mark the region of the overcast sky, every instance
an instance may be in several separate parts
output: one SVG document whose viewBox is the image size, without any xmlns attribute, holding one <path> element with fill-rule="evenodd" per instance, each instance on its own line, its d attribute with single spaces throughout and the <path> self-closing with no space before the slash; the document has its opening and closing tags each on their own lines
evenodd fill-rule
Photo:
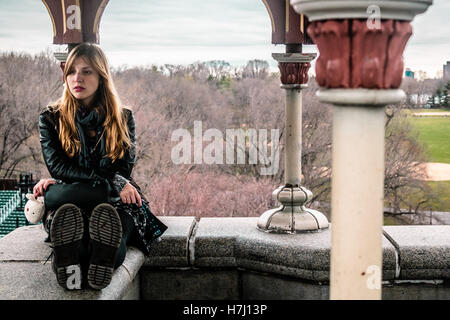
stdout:
<svg viewBox="0 0 450 320">
<path fill-rule="evenodd" d="M 262 59 L 268 61 L 275 68 L 277 63 L 271 58 L 271 52 L 283 52 L 284 47 L 271 45 L 271 30 L 269 17 L 262 0 L 110 0 L 104 12 L 100 26 L 100 44 L 114 67 L 125 64 L 131 66 L 135 65 L 188 64 L 196 61 L 225 60 L 235 65 L 242 65 L 252 59 Z M 65 47 L 52 45 L 53 34 L 51 20 L 43 3 L 39 0 L 0 0 L 0 51 L 23 51 L 31 53 L 40 52 L 49 48 L 53 51 L 60 51 Z M 450 33 L 449 28 L 450 0 L 434 0 L 434 4 L 426 13 L 416 17 L 412 24 L 414 32 L 404 53 L 405 65 L 415 71 L 420 69 L 426 71 L 430 77 L 435 77 L 445 61 L 450 60 Z M 306 51 L 313 52 L 316 47 L 310 46 Z"/>
</svg>

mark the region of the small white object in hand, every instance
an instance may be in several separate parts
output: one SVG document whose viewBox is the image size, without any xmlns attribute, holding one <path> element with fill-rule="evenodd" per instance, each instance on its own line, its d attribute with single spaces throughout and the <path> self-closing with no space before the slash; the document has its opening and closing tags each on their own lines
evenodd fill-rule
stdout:
<svg viewBox="0 0 450 320">
<path fill-rule="evenodd" d="M 30 223 L 35 224 L 41 221 L 45 212 L 44 197 L 42 196 L 36 198 L 33 194 L 29 193 L 25 195 L 28 200 L 25 206 L 24 211 L 25 215 L 27 219 Z"/>
</svg>

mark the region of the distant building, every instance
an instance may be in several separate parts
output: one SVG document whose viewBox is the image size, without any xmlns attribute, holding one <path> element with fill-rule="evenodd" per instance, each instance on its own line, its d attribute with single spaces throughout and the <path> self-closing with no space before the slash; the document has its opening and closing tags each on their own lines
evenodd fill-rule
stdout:
<svg viewBox="0 0 450 320">
<path fill-rule="evenodd" d="M 410 68 L 406 68 L 405 73 L 405 77 L 408 77 L 414 79 L 414 74 L 413 70 L 412 72 Z"/>
<path fill-rule="evenodd" d="M 450 61 L 447 61 L 445 66 L 444 64 L 443 67 L 443 79 L 446 79 L 450 80 Z"/>
</svg>

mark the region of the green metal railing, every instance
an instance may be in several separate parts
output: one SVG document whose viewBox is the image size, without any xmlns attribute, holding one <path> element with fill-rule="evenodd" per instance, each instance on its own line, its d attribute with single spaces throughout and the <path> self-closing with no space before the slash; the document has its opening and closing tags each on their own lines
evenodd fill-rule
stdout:
<svg viewBox="0 0 450 320">
<path fill-rule="evenodd" d="M 1 190 L 0 193 L 0 224 L 2 224 L 6 219 L 17 207 L 21 205 L 21 195 L 20 191 L 10 190 Z"/>
</svg>

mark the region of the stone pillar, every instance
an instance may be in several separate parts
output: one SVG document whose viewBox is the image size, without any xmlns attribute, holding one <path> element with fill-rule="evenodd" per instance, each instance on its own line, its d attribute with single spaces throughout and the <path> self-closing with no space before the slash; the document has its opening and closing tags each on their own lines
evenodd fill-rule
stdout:
<svg viewBox="0 0 450 320">
<path fill-rule="evenodd" d="M 323 102 L 333 103 L 332 180 L 331 208 L 332 212 L 332 243 L 330 273 L 330 299 L 381 299 L 382 251 L 382 241 L 384 182 L 384 145 L 385 105 L 399 102 L 403 95 L 402 90 L 378 90 L 352 89 L 330 89 L 319 91 L 319 99 Z"/>
<path fill-rule="evenodd" d="M 267 211 L 260 216 L 257 226 L 260 230 L 269 232 L 290 233 L 323 229 L 328 227 L 328 221 L 323 214 L 315 210 L 305 208 L 304 206 L 312 197 L 311 191 L 301 186 L 301 171 L 302 121 L 302 89 L 307 87 L 308 75 L 308 71 L 310 67 L 310 62 L 315 58 L 315 54 L 289 53 L 274 53 L 273 58 L 278 61 L 281 75 L 282 88 L 286 90 L 285 121 L 286 119 L 285 150 L 285 184 L 276 189 L 272 195 L 275 201 L 281 202 L 281 206 Z"/>
<path fill-rule="evenodd" d="M 59 61 L 61 69 L 64 73 L 64 70 L 67 59 L 69 53 L 67 52 L 55 52 L 54 55 L 55 58 Z"/>
<path fill-rule="evenodd" d="M 332 242 L 330 272 L 330 299 L 381 299 L 382 259 L 383 194 L 384 178 L 384 109 L 385 105 L 399 103 L 405 94 L 398 88 L 402 82 L 403 62 L 402 54 L 412 30 L 409 22 L 417 14 L 425 11 L 432 0 L 406 1 L 387 1 L 375 0 L 370 2 L 359 0 L 351 1 L 325 0 L 290 0 L 295 10 L 306 14 L 311 22 L 308 32 L 321 53 L 316 65 L 316 79 L 321 88 L 317 94 L 321 102 L 333 104 L 332 186 Z"/>
</svg>

